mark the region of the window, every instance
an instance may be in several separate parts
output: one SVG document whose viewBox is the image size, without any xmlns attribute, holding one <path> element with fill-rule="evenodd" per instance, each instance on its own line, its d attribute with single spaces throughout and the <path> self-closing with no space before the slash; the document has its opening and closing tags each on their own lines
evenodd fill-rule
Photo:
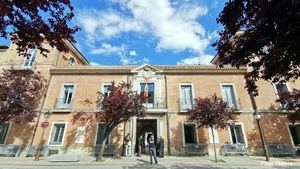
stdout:
<svg viewBox="0 0 300 169">
<path fill-rule="evenodd" d="M 154 83 L 141 83 L 140 85 L 141 89 L 140 87 L 141 91 L 140 89 L 141 93 L 140 94 L 146 97 L 147 97 L 147 103 L 152 103 L 153 105 L 154 101 Z"/>
<path fill-rule="evenodd" d="M 289 92 L 289 88 L 287 84 L 285 83 L 277 83 L 273 84 L 273 85 L 275 89 L 276 98 L 279 99 L 281 94 L 286 93 L 284 92 Z M 287 104 L 286 102 L 286 104 L 282 103 L 280 103 L 280 106 L 284 109 L 286 108 Z"/>
<path fill-rule="evenodd" d="M 75 59 L 71 57 L 68 62 L 68 65 L 71 66 L 75 65 Z"/>
<path fill-rule="evenodd" d="M 233 144 L 246 144 L 243 131 L 242 126 L 241 124 L 235 124 L 230 126 L 230 130 L 231 140 Z"/>
<path fill-rule="evenodd" d="M 184 143 L 187 144 L 197 144 L 196 128 L 195 124 L 184 124 Z"/>
<path fill-rule="evenodd" d="M 78 143 L 76 144 L 80 143 L 84 143 L 84 138 L 85 130 L 85 126 L 79 126 L 78 125 L 76 134 L 75 139 L 75 143 Z"/>
<path fill-rule="evenodd" d="M 110 91 L 109 87 L 110 89 L 110 85 L 104 85 L 103 87 L 103 91 L 101 92 L 105 95 L 103 96 L 109 96 Z"/>
<path fill-rule="evenodd" d="M 66 126 L 66 123 L 53 123 L 51 136 L 50 139 L 49 145 L 62 145 L 63 143 L 63 139 Z"/>
<path fill-rule="evenodd" d="M 192 86 L 190 85 L 180 85 L 180 109 L 182 110 L 191 109 L 193 106 L 193 101 L 192 90 Z"/>
<path fill-rule="evenodd" d="M 74 94 L 74 90 L 75 86 L 71 84 L 66 84 L 62 86 L 60 97 L 57 99 L 55 107 L 57 109 L 70 109 L 72 105 Z"/>
<path fill-rule="evenodd" d="M 107 126 L 107 124 L 100 123 L 99 125 L 98 123 L 98 128 L 96 138 L 96 145 L 101 144 L 102 144 L 102 143 L 104 139 L 105 133 Z M 108 144 L 108 138 L 106 141 L 106 144 Z"/>
<path fill-rule="evenodd" d="M 69 104 L 71 103 L 74 89 L 74 85 L 64 85 L 64 89 L 62 103 L 65 104 Z"/>
<path fill-rule="evenodd" d="M 221 90 L 222 97 L 223 101 L 227 102 L 229 106 L 235 109 L 237 109 L 237 104 L 234 90 L 233 85 L 222 85 Z"/>
<path fill-rule="evenodd" d="M 24 64 L 25 69 L 26 68 L 31 68 L 34 61 L 35 61 L 37 50 L 35 49 L 29 49 L 27 52 Z"/>
<path fill-rule="evenodd" d="M 294 145 L 296 147 L 300 147 L 300 124 L 291 125 L 293 124 L 291 124 L 287 127 L 289 127 L 290 134 Z"/>
<path fill-rule="evenodd" d="M 280 94 L 287 92 L 289 92 L 289 89 L 287 84 L 285 83 L 276 83 L 275 85 L 274 83 L 276 97 L 279 98 Z"/>
<path fill-rule="evenodd" d="M 6 142 L 7 137 L 10 123 L 4 123 L 0 125 L 0 144 L 5 144 Z"/>
</svg>

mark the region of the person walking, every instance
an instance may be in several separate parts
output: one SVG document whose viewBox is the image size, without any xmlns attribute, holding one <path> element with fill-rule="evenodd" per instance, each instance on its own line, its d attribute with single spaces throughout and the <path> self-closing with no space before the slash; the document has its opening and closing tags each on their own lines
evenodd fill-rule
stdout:
<svg viewBox="0 0 300 169">
<path fill-rule="evenodd" d="M 131 138 L 129 133 L 128 133 L 125 138 L 124 145 L 125 143 L 125 155 L 126 157 L 130 157 L 131 155 Z"/>
<path fill-rule="evenodd" d="M 159 157 L 164 157 L 164 139 L 160 136 L 158 140 L 158 145 L 157 143 L 158 147 Z"/>
<path fill-rule="evenodd" d="M 142 149 L 143 138 L 141 134 L 140 137 L 138 139 L 138 152 L 137 156 L 140 157 L 141 157 L 141 153 Z"/>
<path fill-rule="evenodd" d="M 151 165 L 153 162 L 153 157 L 154 159 L 156 164 L 158 163 L 156 155 L 156 147 L 154 137 L 155 136 L 151 135 L 148 141 L 149 145 L 150 162 Z"/>
</svg>

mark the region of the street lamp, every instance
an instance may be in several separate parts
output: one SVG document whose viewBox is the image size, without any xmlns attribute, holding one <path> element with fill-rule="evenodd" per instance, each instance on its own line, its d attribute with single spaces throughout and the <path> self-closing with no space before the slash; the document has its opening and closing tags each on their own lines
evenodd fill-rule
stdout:
<svg viewBox="0 0 300 169">
<path fill-rule="evenodd" d="M 262 142 L 265 152 L 266 161 L 269 161 L 269 156 L 268 151 L 265 140 L 262 129 L 261 130 L 260 120 L 262 116 L 261 113 L 256 110 L 255 109 L 253 115 L 257 122 L 257 123 L 259 130 L 260 135 Z"/>
<path fill-rule="evenodd" d="M 42 141 L 44 136 L 45 130 L 49 125 L 49 122 L 47 121 L 50 117 L 51 116 L 51 112 L 49 111 L 48 111 L 44 113 L 44 117 L 45 121 L 41 123 L 41 127 L 43 128 L 42 136 L 41 137 L 38 145 L 36 154 L 34 159 L 35 161 L 39 161 L 40 152 L 42 147 Z"/>
<path fill-rule="evenodd" d="M 46 121 L 50 118 L 51 114 L 51 113 L 52 112 L 48 111 L 44 113 L 44 117 Z"/>
</svg>

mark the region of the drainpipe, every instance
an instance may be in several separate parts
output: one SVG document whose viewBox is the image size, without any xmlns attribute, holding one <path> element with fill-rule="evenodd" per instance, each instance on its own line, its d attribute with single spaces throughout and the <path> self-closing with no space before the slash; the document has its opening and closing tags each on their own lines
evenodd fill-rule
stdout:
<svg viewBox="0 0 300 169">
<path fill-rule="evenodd" d="M 167 83 L 167 79 L 166 75 L 164 76 L 165 80 L 165 95 L 166 107 L 167 111 L 165 113 L 166 117 L 167 131 L 167 151 L 169 156 L 171 155 L 170 142 L 170 130 L 169 121 L 169 117 L 168 110 L 169 112 L 168 107 L 168 94 L 167 96 L 168 92 Z"/>
<path fill-rule="evenodd" d="M 36 132 L 38 127 L 42 112 L 44 105 L 47 95 L 49 87 L 51 82 L 52 76 L 52 75 L 50 72 L 49 82 L 46 88 L 46 89 L 41 105 L 37 119 L 34 129 L 31 141 L 30 146 L 32 145 L 35 138 Z"/>
</svg>

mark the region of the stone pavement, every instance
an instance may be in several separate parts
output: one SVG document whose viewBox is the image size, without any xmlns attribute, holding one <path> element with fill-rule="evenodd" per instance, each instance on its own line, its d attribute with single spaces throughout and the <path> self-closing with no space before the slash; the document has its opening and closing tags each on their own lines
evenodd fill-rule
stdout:
<svg viewBox="0 0 300 169">
<path fill-rule="evenodd" d="M 228 168 L 232 169 L 235 168 L 242 169 L 251 168 L 255 169 L 260 168 L 296 168 L 300 168 L 300 158 L 271 158 L 271 162 L 266 162 L 264 157 L 259 157 L 255 156 L 247 157 L 237 156 L 231 157 L 219 156 L 219 162 L 217 163 L 213 162 L 214 157 L 185 157 L 167 156 L 164 158 L 159 158 L 159 165 L 149 165 L 149 156 L 137 157 L 128 157 L 112 158 L 108 158 L 103 162 L 95 162 L 95 158 L 87 156 L 83 156 L 79 162 L 48 162 L 48 160 L 43 158 L 39 161 L 33 161 L 33 158 L 26 158 L 20 157 L 16 158 L 8 157 L 0 157 L 0 169 L 33 169 L 37 168 L 54 169 L 54 168 L 61 169 L 59 168 L 68 169 L 87 168 L 92 169 L 97 168 L 106 169 L 133 169 L 137 168 L 150 169 L 154 168 L 161 169 L 181 169 L 212 168 Z"/>
</svg>

